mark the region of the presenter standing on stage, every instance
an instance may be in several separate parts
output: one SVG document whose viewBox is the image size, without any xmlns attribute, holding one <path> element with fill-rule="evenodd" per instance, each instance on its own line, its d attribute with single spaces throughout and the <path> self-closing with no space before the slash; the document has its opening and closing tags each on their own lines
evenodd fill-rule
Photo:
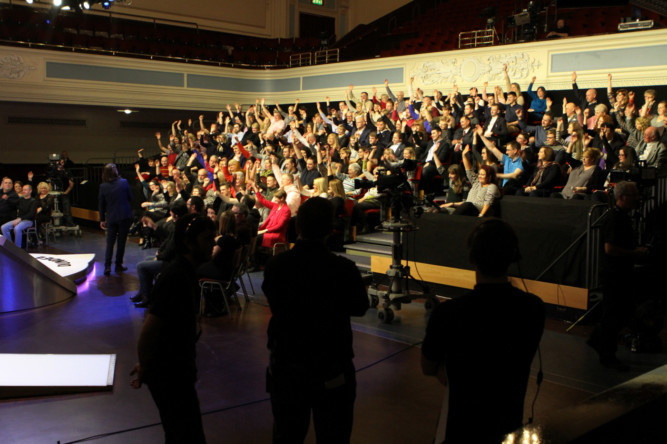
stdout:
<svg viewBox="0 0 667 444">
<path fill-rule="evenodd" d="M 114 245 L 118 240 L 115 265 L 115 272 L 121 272 L 127 270 L 123 263 L 126 240 L 132 220 L 132 213 L 131 204 L 133 196 L 127 180 L 119 177 L 119 173 L 115 164 L 111 163 L 105 166 L 102 175 L 103 182 L 100 186 L 99 197 L 99 205 L 100 227 L 106 231 L 107 235 L 106 243 L 104 275 L 110 276 Z"/>
</svg>

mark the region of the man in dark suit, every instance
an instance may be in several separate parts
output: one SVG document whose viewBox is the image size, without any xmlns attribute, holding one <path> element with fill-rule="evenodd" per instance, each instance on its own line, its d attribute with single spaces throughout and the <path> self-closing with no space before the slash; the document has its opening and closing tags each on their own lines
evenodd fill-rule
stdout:
<svg viewBox="0 0 667 444">
<path fill-rule="evenodd" d="M 436 126 L 431 131 L 431 140 L 428 144 L 423 158 L 419 160 L 423 163 L 422 175 L 420 184 L 425 193 L 431 193 L 437 190 L 437 185 L 433 182 L 439 172 L 434 159 L 436 156 L 442 165 L 448 165 L 451 161 L 450 157 L 452 152 L 451 145 L 443 140 L 442 135 L 442 129 Z"/>
<path fill-rule="evenodd" d="M 508 132 L 505 119 L 500 114 L 500 107 L 497 103 L 490 106 L 490 119 L 485 124 L 483 129 L 484 131 L 484 136 L 488 139 L 493 141 L 496 146 L 501 146 L 506 141 Z"/>
<path fill-rule="evenodd" d="M 473 131 L 471 125 L 471 121 L 468 117 L 464 116 L 460 120 L 460 128 L 455 129 L 452 139 L 452 144 L 455 148 L 456 151 L 460 151 L 465 148 L 465 146 L 473 144 Z"/>
<path fill-rule="evenodd" d="M 579 102 L 582 113 L 583 113 L 585 109 L 589 109 L 589 116 L 595 115 L 595 106 L 597 106 L 599 102 L 597 100 L 597 91 L 594 89 L 588 89 L 585 94 L 580 91 L 576 82 L 577 76 L 576 72 L 572 72 L 572 84 L 573 90 Z"/>
<path fill-rule="evenodd" d="M 126 240 L 132 220 L 132 214 L 131 203 L 133 198 L 131 190 L 126 179 L 120 178 L 116 165 L 110 163 L 105 166 L 102 175 L 103 182 L 100 186 L 99 197 L 99 207 L 100 227 L 107 232 L 104 275 L 110 275 L 114 244 L 118 240 L 118 246 L 116 254 L 115 271 L 120 272 L 127 270 L 123 263 Z"/>
</svg>

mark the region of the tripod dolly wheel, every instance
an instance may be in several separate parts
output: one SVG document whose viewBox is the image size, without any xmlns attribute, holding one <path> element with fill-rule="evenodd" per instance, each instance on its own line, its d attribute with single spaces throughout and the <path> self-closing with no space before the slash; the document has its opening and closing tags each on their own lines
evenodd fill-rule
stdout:
<svg viewBox="0 0 667 444">
<path fill-rule="evenodd" d="M 392 309 L 390 308 L 385 308 L 383 309 L 378 311 L 378 319 L 382 321 L 387 324 L 391 323 L 393 321 L 394 317 L 394 313 Z"/>
</svg>

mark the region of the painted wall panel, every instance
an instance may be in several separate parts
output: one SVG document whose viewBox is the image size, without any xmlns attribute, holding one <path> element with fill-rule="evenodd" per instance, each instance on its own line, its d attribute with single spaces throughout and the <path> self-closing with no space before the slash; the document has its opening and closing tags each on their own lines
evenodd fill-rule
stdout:
<svg viewBox="0 0 667 444">
<path fill-rule="evenodd" d="M 384 82 L 384 79 L 388 79 L 390 83 L 402 83 L 404 79 L 404 68 L 390 68 L 388 69 L 368 70 L 352 72 L 307 76 L 303 77 L 302 89 L 307 90 L 346 87 L 350 84 L 365 85 L 380 84 Z"/>
<path fill-rule="evenodd" d="M 590 70 L 596 70 L 600 69 L 607 70 L 623 68 L 637 68 L 641 67 L 667 65 L 667 44 L 660 44 L 631 48 L 618 48 L 602 50 L 583 51 L 555 54 L 551 55 L 551 72 L 555 73 Z"/>
<path fill-rule="evenodd" d="M 50 78 L 93 81 L 138 84 L 158 86 L 177 87 L 184 87 L 184 74 L 176 72 L 167 72 L 122 68 L 65 63 L 53 62 L 46 62 L 46 77 Z"/>
<path fill-rule="evenodd" d="M 271 92 L 286 92 L 299 90 L 299 78 L 277 79 L 255 79 L 211 76 L 205 75 L 189 74 L 187 77 L 187 87 L 192 88 L 229 91 L 230 90 L 250 92 L 260 92 L 264 93 Z"/>
</svg>

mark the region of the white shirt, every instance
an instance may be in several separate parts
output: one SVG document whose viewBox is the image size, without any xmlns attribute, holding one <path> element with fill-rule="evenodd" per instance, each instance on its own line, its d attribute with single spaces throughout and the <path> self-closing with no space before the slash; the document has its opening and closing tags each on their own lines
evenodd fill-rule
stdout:
<svg viewBox="0 0 667 444">
<path fill-rule="evenodd" d="M 646 161 L 652 153 L 656 150 L 658 145 L 658 141 L 654 141 L 654 142 L 647 143 L 647 144 L 645 148 L 639 156 L 639 160 Z"/>
<path fill-rule="evenodd" d="M 498 116 L 493 116 L 495 117 L 492 117 L 488 124 L 486 132 L 484 134 L 485 137 L 490 137 L 493 135 L 492 130 L 493 127 L 496 121 Z"/>
</svg>

